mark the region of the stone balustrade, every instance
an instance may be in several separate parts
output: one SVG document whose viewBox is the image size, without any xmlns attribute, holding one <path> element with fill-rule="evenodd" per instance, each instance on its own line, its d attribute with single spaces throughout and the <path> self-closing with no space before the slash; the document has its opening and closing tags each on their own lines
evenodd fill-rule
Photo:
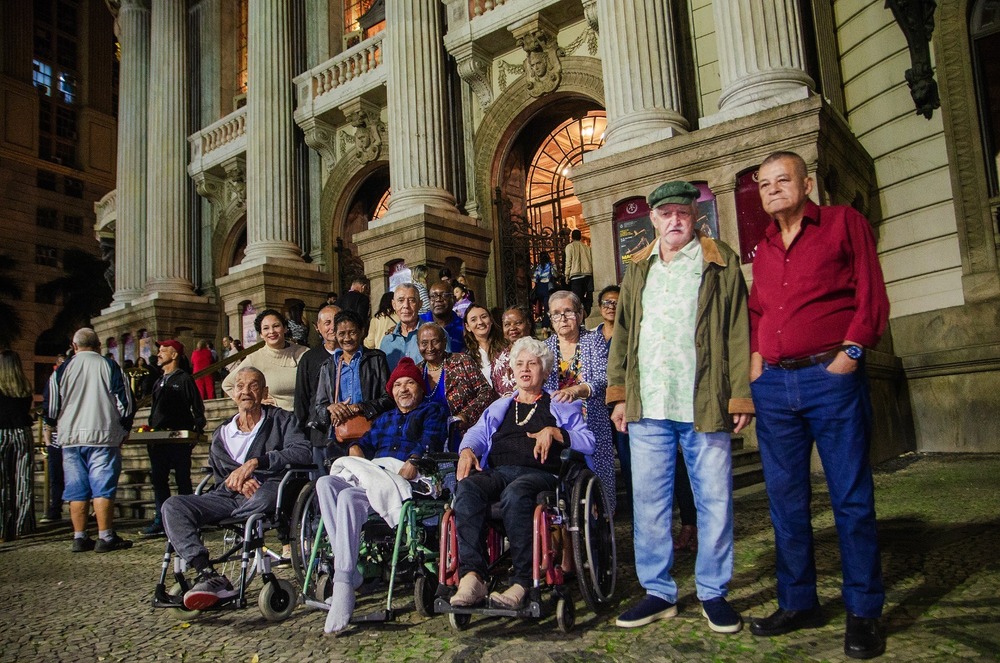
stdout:
<svg viewBox="0 0 1000 663">
<path fill-rule="evenodd" d="M 312 118 L 318 118 L 367 92 L 386 83 L 386 68 L 382 67 L 384 31 L 378 33 L 295 78 L 294 82 L 297 92 L 297 107 L 294 113 L 297 123 Z"/>
<path fill-rule="evenodd" d="M 188 169 L 190 175 L 206 171 L 215 166 L 221 166 L 223 162 L 246 152 L 246 123 L 247 109 L 243 106 L 187 138 L 191 148 L 191 160 Z"/>
<path fill-rule="evenodd" d="M 480 16 L 487 12 L 491 11 L 496 8 L 505 4 L 506 0 L 469 0 L 469 15 L 470 19 Z"/>
</svg>

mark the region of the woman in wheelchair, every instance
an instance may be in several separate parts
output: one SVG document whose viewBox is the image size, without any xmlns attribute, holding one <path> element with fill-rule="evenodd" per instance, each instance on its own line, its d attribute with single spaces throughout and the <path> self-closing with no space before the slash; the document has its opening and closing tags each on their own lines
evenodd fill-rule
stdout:
<svg viewBox="0 0 1000 663">
<path fill-rule="evenodd" d="M 331 475 L 319 477 L 316 484 L 316 494 L 334 558 L 332 597 L 324 630 L 328 633 L 343 630 L 350 621 L 355 601 L 355 591 L 364 580 L 357 568 L 362 528 L 372 507 L 392 526 L 397 525 L 402 504 L 412 494 L 408 482 L 418 477 L 416 462 L 426 453 L 440 451 L 447 437 L 447 410 L 443 404 L 424 399 L 423 375 L 410 358 L 403 357 L 389 378 L 386 390 L 392 394 L 396 407 L 376 418 L 370 431 L 350 447 L 348 456 L 375 459 L 375 463 L 353 462 L 353 458 L 337 460 L 331 469 Z"/>
<path fill-rule="evenodd" d="M 512 558 L 510 585 L 506 591 L 490 595 L 491 602 L 498 607 L 518 608 L 523 602 L 532 578 L 533 550 L 533 517 L 538 493 L 557 489 L 561 450 L 570 448 L 585 454 L 590 465 L 596 439 L 585 424 L 580 401 L 564 403 L 553 400 L 542 387 L 552 368 L 554 356 L 545 344 L 533 338 L 525 337 L 516 341 L 511 350 L 511 364 L 517 385 L 515 395 L 495 401 L 465 436 L 459 448 L 458 481 L 453 508 L 456 522 L 459 556 L 459 587 L 450 600 L 451 606 L 466 607 L 481 603 L 487 597 L 485 533 L 490 502 L 499 501 Z"/>
</svg>

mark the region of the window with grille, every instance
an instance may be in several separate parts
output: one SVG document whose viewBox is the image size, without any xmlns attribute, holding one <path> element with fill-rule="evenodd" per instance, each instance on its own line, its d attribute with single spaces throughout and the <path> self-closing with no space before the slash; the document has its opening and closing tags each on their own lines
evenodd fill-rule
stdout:
<svg viewBox="0 0 1000 663">
<path fill-rule="evenodd" d="M 63 231 L 74 234 L 82 234 L 83 230 L 83 217 L 79 216 L 65 216 L 63 220 Z"/>
<path fill-rule="evenodd" d="M 81 84 L 78 68 L 78 42 L 77 35 L 80 17 L 79 0 L 34 0 L 34 31 L 33 82 L 39 93 L 39 157 L 71 167 L 76 167 L 77 120 L 74 106 L 79 100 L 78 95 Z"/>
<path fill-rule="evenodd" d="M 64 193 L 68 196 L 78 198 L 83 198 L 84 188 L 84 184 L 82 180 L 70 177 L 64 177 Z"/>
</svg>

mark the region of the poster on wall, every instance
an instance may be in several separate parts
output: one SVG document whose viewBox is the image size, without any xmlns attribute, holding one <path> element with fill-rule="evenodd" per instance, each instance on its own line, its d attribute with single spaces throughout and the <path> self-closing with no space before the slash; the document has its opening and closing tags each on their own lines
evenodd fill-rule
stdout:
<svg viewBox="0 0 1000 663">
<path fill-rule="evenodd" d="M 763 208 L 758 189 L 757 167 L 755 167 L 738 175 L 735 196 L 741 263 L 746 264 L 752 264 L 755 256 L 758 244 L 764 238 L 766 230 L 772 222 L 771 218 Z"/>
<path fill-rule="evenodd" d="M 616 259 L 617 280 L 620 282 L 625 270 L 632 261 L 634 256 L 656 240 L 656 232 L 649 217 L 649 208 L 644 197 L 634 197 L 622 201 L 614 206 L 613 216 Z M 697 217 L 695 223 L 696 232 L 703 235 L 714 238 L 719 238 L 719 225 L 716 198 L 706 182 L 693 182 L 701 193 L 697 203 Z"/>
<path fill-rule="evenodd" d="M 153 341 L 150 337 L 148 331 L 142 330 L 139 343 L 139 355 L 148 363 L 151 357 L 154 353 L 153 348 Z"/>
<path fill-rule="evenodd" d="M 136 346 L 134 338 L 132 335 L 127 333 L 123 337 L 123 361 L 130 361 L 134 363 L 136 359 Z"/>
<path fill-rule="evenodd" d="M 251 304 L 245 304 L 241 315 L 242 337 L 243 343 L 245 348 L 249 347 L 257 342 L 257 334 L 254 325 L 254 321 L 257 314 L 255 307 Z"/>
<path fill-rule="evenodd" d="M 400 260 L 390 263 L 388 269 L 388 285 L 389 291 L 394 291 L 395 287 L 400 284 L 412 282 L 412 271 L 406 264 L 404 260 Z"/>
</svg>

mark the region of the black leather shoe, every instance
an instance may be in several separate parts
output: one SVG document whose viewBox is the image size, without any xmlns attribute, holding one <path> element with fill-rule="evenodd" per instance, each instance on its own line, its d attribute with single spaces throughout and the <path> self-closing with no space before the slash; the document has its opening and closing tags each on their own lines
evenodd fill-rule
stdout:
<svg viewBox="0 0 1000 663">
<path fill-rule="evenodd" d="M 868 659 L 880 656 L 885 652 L 885 641 L 877 618 L 863 618 L 847 613 L 844 651 L 847 656 L 856 659 Z"/>
<path fill-rule="evenodd" d="M 777 636 L 805 628 L 818 628 L 824 624 L 819 605 L 807 610 L 787 610 L 780 608 L 768 617 L 752 620 L 750 628 L 751 633 L 756 636 Z"/>
</svg>

